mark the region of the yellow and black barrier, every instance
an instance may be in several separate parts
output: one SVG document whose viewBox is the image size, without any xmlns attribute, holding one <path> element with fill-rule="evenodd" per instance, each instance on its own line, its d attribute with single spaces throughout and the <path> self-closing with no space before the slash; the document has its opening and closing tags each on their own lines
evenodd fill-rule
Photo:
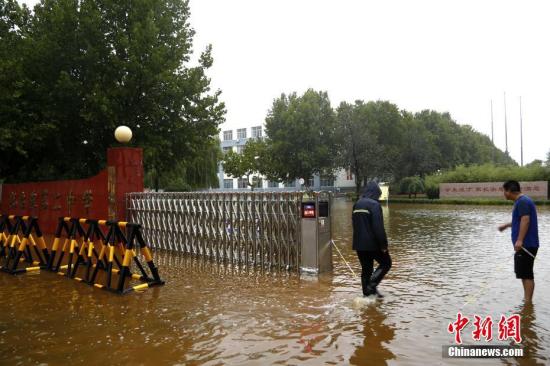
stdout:
<svg viewBox="0 0 550 366">
<path fill-rule="evenodd" d="M 50 259 L 44 269 L 55 272 L 74 278 L 77 270 L 80 264 L 84 264 L 87 268 L 89 272 L 92 265 L 99 265 L 101 269 L 107 264 L 98 260 L 99 256 L 96 250 L 96 248 L 105 246 L 105 236 L 98 226 L 98 220 L 94 220 L 78 218 L 60 217 L 51 250 Z M 62 265 L 65 255 L 68 257 L 67 264 Z M 88 229 L 84 231 L 83 224 L 89 224 Z M 60 272 L 63 268 L 67 272 Z M 96 261 L 95 264 L 93 260 L 95 257 Z M 63 246 L 60 245 L 63 240 Z"/>
<path fill-rule="evenodd" d="M 101 289 L 122 294 L 164 284 L 154 263 L 150 249 L 146 244 L 141 233 L 141 225 L 125 222 L 63 217 L 59 218 L 54 240 L 49 252 L 36 217 L 0 215 L 0 270 L 13 274 L 45 269 Z M 146 268 L 139 259 L 140 255 L 146 260 Z M 136 273 L 131 272 L 133 267 L 137 268 Z M 35 258 L 31 249 L 36 253 Z M 79 268 L 83 268 L 79 275 Z"/>
<path fill-rule="evenodd" d="M 141 234 L 141 225 L 132 223 L 114 221 L 100 222 L 100 224 L 105 224 L 109 229 L 106 239 L 107 246 L 105 250 L 100 253 L 99 260 L 107 259 L 107 265 L 105 282 L 102 284 L 95 282 L 99 266 L 96 266 L 89 283 L 99 288 L 115 292 L 122 294 L 155 286 L 159 286 L 164 284 L 159 275 L 158 270 L 153 261 L 150 249 L 145 243 Z M 122 266 L 116 261 L 118 269 L 113 268 L 116 256 L 116 249 L 122 250 Z M 149 275 L 139 259 L 140 253 L 144 258 L 147 264 L 150 274 Z M 118 275 L 118 283 L 113 288 L 112 277 L 113 273 Z M 130 272 L 132 263 L 138 268 L 139 274 Z M 130 280 L 137 280 L 143 283 L 137 285 L 129 285 Z M 139 253 L 135 250 L 136 242 L 139 244 Z"/>
<path fill-rule="evenodd" d="M 123 294 L 135 290 L 143 289 L 164 284 L 152 259 L 151 253 L 143 239 L 140 225 L 125 222 L 63 217 L 59 220 L 48 263 L 44 268 L 62 275 L 99 288 Z M 150 275 L 139 260 L 135 247 L 136 241 L 140 248 L 139 252 L 146 259 Z M 135 264 L 140 273 L 132 273 L 130 269 L 131 264 Z M 128 284 L 133 280 L 141 281 L 139 285 L 132 286 Z M 79 277 L 77 272 L 81 267 L 85 268 Z M 113 278 L 113 274 L 119 276 L 115 285 Z M 103 273 L 102 280 L 98 279 L 99 270 Z M 101 228 L 105 228 L 107 232 L 106 236 Z M 84 225 L 89 225 L 85 230 Z"/>
<path fill-rule="evenodd" d="M 36 217 L 26 216 L 2 215 L 0 219 L 0 230 L 1 234 L 0 239 L 1 244 L 0 255 L 0 261 L 3 262 L 0 266 L 0 270 L 12 274 L 17 274 L 34 271 L 37 271 L 49 261 L 49 253 Z M 33 256 L 33 248 L 36 255 L 36 260 Z M 33 231 L 36 236 L 33 236 Z"/>
</svg>

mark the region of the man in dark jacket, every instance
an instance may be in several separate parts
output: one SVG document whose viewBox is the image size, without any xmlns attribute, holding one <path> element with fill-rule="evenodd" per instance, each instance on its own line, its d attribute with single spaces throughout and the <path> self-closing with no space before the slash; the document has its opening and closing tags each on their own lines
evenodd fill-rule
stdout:
<svg viewBox="0 0 550 366">
<path fill-rule="evenodd" d="M 354 204 L 352 217 L 353 225 L 353 249 L 356 250 L 362 267 L 361 281 L 363 294 L 367 296 L 375 294 L 380 297 L 383 297 L 376 288 L 390 269 L 392 264 L 391 258 L 388 251 L 388 242 L 384 227 L 382 212 L 382 208 L 378 200 L 381 194 L 381 190 L 376 182 L 371 181 L 367 185 L 358 201 Z M 379 265 L 373 274 L 373 260 L 377 261 Z"/>
</svg>

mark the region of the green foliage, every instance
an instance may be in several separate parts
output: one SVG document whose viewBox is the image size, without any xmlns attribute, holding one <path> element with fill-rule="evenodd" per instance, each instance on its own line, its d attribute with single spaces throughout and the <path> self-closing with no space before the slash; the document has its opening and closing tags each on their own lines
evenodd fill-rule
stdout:
<svg viewBox="0 0 550 366">
<path fill-rule="evenodd" d="M 396 183 L 403 177 L 414 176 L 423 176 L 441 169 L 448 169 L 460 164 L 470 165 L 493 162 L 497 164 L 515 164 L 512 159 L 494 146 L 488 137 L 477 132 L 467 125 L 458 125 L 449 114 L 426 110 L 415 114 L 398 110 L 396 106 L 388 102 L 379 101 L 365 103 L 357 100 L 353 105 L 343 102 L 338 109 L 338 135 L 340 150 L 340 166 L 351 168 L 356 178 L 356 190 L 369 179 L 376 178 Z"/>
<path fill-rule="evenodd" d="M 421 125 L 426 130 L 431 134 L 433 144 L 437 150 L 437 154 L 431 156 L 435 160 L 434 169 L 449 169 L 461 164 L 468 165 L 490 163 L 492 162 L 498 165 L 503 164 L 514 164 L 513 160 L 495 147 L 487 136 L 474 131 L 472 127 L 468 125 L 459 125 L 452 119 L 449 113 L 442 113 L 426 110 L 414 115 L 414 117 Z"/>
<path fill-rule="evenodd" d="M 219 182 L 217 171 L 217 166 L 222 154 L 220 147 L 220 141 L 217 139 L 209 139 L 202 147 L 202 151 L 193 159 L 188 159 L 180 160 L 173 169 L 160 177 L 158 184 L 166 191 L 190 191 L 207 188 L 218 188 Z M 144 182 L 146 187 L 154 187 L 156 176 L 153 171 L 146 172 Z"/>
<path fill-rule="evenodd" d="M 0 144 L 0 152 L 11 164 L 0 165 L 0 175 L 11 181 L 91 176 L 105 166 L 105 148 L 114 145 L 113 130 L 120 125 L 128 125 L 134 132 L 133 144 L 144 148 L 144 161 L 147 174 L 154 177 L 153 184 L 157 189 L 164 175 L 181 168 L 181 163 L 188 169 L 194 159 L 199 159 L 210 139 L 218 134 L 218 126 L 224 119 L 224 104 L 218 101 L 220 91 L 212 92 L 206 70 L 212 65 L 211 46 L 204 51 L 195 66 L 190 65 L 193 31 L 189 24 L 189 10 L 187 1 L 175 0 L 44 0 L 35 7 L 33 15 L 23 8 L 18 10 L 15 2 L 1 0 L 1 32 L 10 32 L 10 37 L 1 37 L 0 52 L 10 49 L 10 58 L 1 58 L 0 129 L 11 131 Z M 15 9 L 7 13 L 8 6 Z"/>
<path fill-rule="evenodd" d="M 461 165 L 452 170 L 442 172 L 438 174 L 431 175 L 426 177 L 426 181 L 436 181 L 440 183 L 449 182 L 463 183 L 478 182 L 501 182 L 511 179 L 522 181 L 546 181 L 550 180 L 550 169 L 539 165 L 534 165 L 522 167 L 514 166 L 495 166 L 488 163 L 483 165 L 467 166 Z"/>
<path fill-rule="evenodd" d="M 339 147 L 339 166 L 350 167 L 355 177 L 356 190 L 357 194 L 363 184 L 373 178 L 385 179 L 390 178 L 395 167 L 394 163 L 399 157 L 399 148 L 402 125 L 402 117 L 396 105 L 382 101 L 364 103 L 363 101 L 356 101 L 353 105 L 345 102 L 341 103 L 337 110 L 338 127 L 336 131 L 336 140 Z"/>
<path fill-rule="evenodd" d="M 539 159 L 536 159 L 531 162 L 525 165 L 525 167 L 539 167 L 544 165 L 544 163 L 543 161 Z"/>
<path fill-rule="evenodd" d="M 440 192 L 439 189 L 439 184 L 431 184 L 427 182 L 425 184 L 425 192 L 428 199 L 438 199 L 439 197 Z"/>
<path fill-rule="evenodd" d="M 411 177 L 407 177 L 403 178 L 400 182 L 400 193 L 409 194 L 409 199 L 413 193 L 415 197 L 419 193 L 424 193 L 424 184 L 422 179 L 418 176 L 413 176 Z"/>
<path fill-rule="evenodd" d="M 258 174 L 263 168 L 266 163 L 265 160 L 269 155 L 267 153 L 267 145 L 263 140 L 257 139 L 248 140 L 241 153 L 230 151 L 225 154 L 223 165 L 226 174 L 235 178 L 246 177 L 247 184 L 252 190 L 258 185 L 259 181 L 250 179 L 253 174 Z"/>
<path fill-rule="evenodd" d="M 269 163 L 263 164 L 261 173 L 266 175 L 270 180 L 281 181 L 288 181 L 300 178 L 306 179 L 316 173 L 331 173 L 336 166 L 337 147 L 335 143 L 335 136 L 336 118 L 326 92 L 319 92 L 309 89 L 301 97 L 294 93 L 288 95 L 282 94 L 280 98 L 275 99 L 266 119 L 267 147 L 267 153 L 262 156 Z"/>
</svg>

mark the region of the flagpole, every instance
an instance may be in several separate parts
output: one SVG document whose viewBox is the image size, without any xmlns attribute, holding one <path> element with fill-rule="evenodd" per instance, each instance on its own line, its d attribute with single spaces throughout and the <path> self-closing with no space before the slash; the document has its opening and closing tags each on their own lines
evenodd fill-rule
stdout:
<svg viewBox="0 0 550 366">
<path fill-rule="evenodd" d="M 508 151 L 508 147 L 507 130 L 507 119 L 506 100 L 506 92 L 504 92 L 504 115 L 505 133 L 505 151 L 507 155 L 509 155 Z"/>
<path fill-rule="evenodd" d="M 522 107 L 521 96 L 519 97 L 520 113 L 520 138 L 521 142 L 520 146 L 521 150 L 521 166 L 523 166 L 523 132 L 522 113 Z"/>
<path fill-rule="evenodd" d="M 491 149 L 493 153 L 493 165 L 495 162 L 495 132 L 493 126 L 493 101 L 491 98 L 491 143 L 493 144 L 493 148 Z"/>
</svg>

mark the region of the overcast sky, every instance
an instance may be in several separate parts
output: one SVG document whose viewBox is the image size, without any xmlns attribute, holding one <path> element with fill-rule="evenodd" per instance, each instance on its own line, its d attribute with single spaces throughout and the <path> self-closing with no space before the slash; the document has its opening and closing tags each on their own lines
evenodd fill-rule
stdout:
<svg viewBox="0 0 550 366">
<path fill-rule="evenodd" d="M 191 23 L 196 31 L 195 49 L 198 54 L 209 42 L 213 45 L 214 65 L 209 73 L 214 88 L 222 90 L 222 96 L 227 108 L 227 120 L 222 129 L 254 126 L 262 123 L 275 97 L 294 91 L 301 93 L 308 88 L 328 91 L 334 107 L 342 101 L 367 100 L 388 100 L 409 111 L 428 109 L 449 112 L 458 123 L 472 125 L 476 130 L 491 136 L 491 98 L 494 106 L 494 133 L 496 145 L 504 151 L 505 146 L 503 93 L 507 96 L 508 144 L 512 157 L 520 162 L 519 96 L 522 96 L 524 131 L 524 163 L 544 158 L 550 149 L 550 124 L 547 104 L 550 99 L 549 5 L 542 1 L 480 1 L 404 0 L 400 1 L 298 0 L 191 0 Z M 26 1 L 30 6 L 38 1 Z"/>
</svg>

